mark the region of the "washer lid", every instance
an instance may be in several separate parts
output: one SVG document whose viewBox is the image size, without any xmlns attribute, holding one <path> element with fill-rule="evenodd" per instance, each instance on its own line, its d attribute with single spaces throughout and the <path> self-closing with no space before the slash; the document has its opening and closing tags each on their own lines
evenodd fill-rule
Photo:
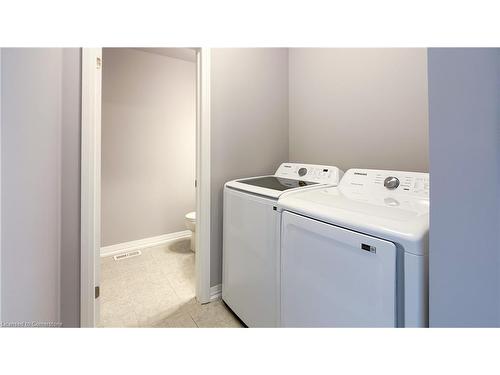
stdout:
<svg viewBox="0 0 500 375">
<path fill-rule="evenodd" d="M 278 203 L 280 209 L 291 211 L 322 221 L 395 242 L 400 244 L 409 252 L 416 254 L 423 254 L 428 246 L 427 241 L 429 229 L 429 201 L 428 194 L 429 178 L 428 174 L 391 171 L 371 170 L 361 170 L 357 169 L 347 171 L 339 186 L 316 189 L 302 192 L 293 192 L 282 197 Z M 384 186 L 383 181 L 390 177 L 395 177 L 400 181 L 399 186 L 388 188 Z"/>
<path fill-rule="evenodd" d="M 231 188 L 276 199 L 278 199 L 283 193 L 298 190 L 322 186 L 336 186 L 339 182 L 344 172 L 333 166 L 292 163 L 282 163 L 273 176 L 261 176 L 235 180 L 227 182 L 225 186 Z"/>
<path fill-rule="evenodd" d="M 318 184 L 317 182 L 306 181 L 286 178 L 273 176 L 266 176 L 260 177 L 247 179 L 238 181 L 242 183 L 274 190 L 283 191 L 295 188 L 313 185 Z"/>
<path fill-rule="evenodd" d="M 306 183 L 299 180 L 288 179 L 279 178 L 275 176 L 260 176 L 246 179 L 241 179 L 227 182 L 224 187 L 235 189 L 253 194 L 264 196 L 270 198 L 277 199 L 285 193 L 314 187 L 327 186 L 327 185 L 310 182 Z M 284 181 L 288 180 L 288 182 Z"/>
</svg>

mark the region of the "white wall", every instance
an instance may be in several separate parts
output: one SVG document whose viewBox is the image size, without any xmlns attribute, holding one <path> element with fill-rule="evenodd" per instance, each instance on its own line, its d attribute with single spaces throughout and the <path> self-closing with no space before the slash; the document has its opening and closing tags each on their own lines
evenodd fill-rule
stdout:
<svg viewBox="0 0 500 375">
<path fill-rule="evenodd" d="M 479 327 L 500 325 L 500 263 L 500 214 L 500 127 L 500 49 L 432 49 L 428 52 L 430 123 L 431 197 L 430 262 L 430 325 L 434 327 Z"/>
<path fill-rule="evenodd" d="M 196 71 L 196 63 L 135 49 L 105 48 L 103 52 L 102 135 L 102 246 L 110 245 L 185 230 L 184 219 L 185 214 L 195 210 L 195 193 Z"/>
<path fill-rule="evenodd" d="M 62 227 L 63 219 L 73 220 L 75 216 L 74 205 L 79 199 L 78 184 L 63 179 L 79 174 L 78 163 L 72 166 L 74 152 L 63 146 L 63 140 L 73 139 L 68 144 L 79 144 L 79 136 L 74 132 L 75 118 L 79 117 L 78 103 L 79 49 L 13 49 L 2 49 L 1 62 L 1 100 L 2 114 L 1 163 L 2 283 L 2 320 L 6 322 L 38 321 L 71 323 L 71 314 L 79 314 L 71 306 L 73 302 L 69 300 L 68 307 L 61 315 L 61 304 L 66 303 L 67 293 L 73 293 L 78 299 L 79 284 L 70 286 L 61 295 L 61 284 L 69 280 L 66 275 L 78 272 L 79 240 L 79 228 Z M 61 265 L 71 265 L 65 275 L 61 275 Z M 68 158 L 63 169 L 63 157 Z M 79 225 L 73 221 L 69 221 L 69 225 Z M 63 111 L 63 103 L 69 104 Z M 62 249 L 61 244 L 69 246 Z M 65 173 L 71 169 L 71 175 Z"/>
<path fill-rule="evenodd" d="M 212 191 L 211 212 L 211 286 L 221 283 L 222 209 L 223 185 L 226 181 L 237 178 L 273 173 L 280 163 L 287 161 L 288 157 L 288 53 L 286 49 L 254 49 L 212 49 L 211 92 L 211 185 Z"/>
<path fill-rule="evenodd" d="M 335 165 L 345 170 L 355 167 L 417 171 L 428 171 L 427 53 L 425 49 L 350 49 L 328 48 L 290 48 L 290 160 L 298 162 Z"/>
</svg>

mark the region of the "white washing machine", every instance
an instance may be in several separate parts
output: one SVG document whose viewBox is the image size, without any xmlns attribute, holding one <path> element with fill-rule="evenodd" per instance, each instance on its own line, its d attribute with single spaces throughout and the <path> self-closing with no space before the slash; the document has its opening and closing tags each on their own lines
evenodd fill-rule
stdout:
<svg viewBox="0 0 500 375">
<path fill-rule="evenodd" d="M 222 297 L 225 302 L 248 327 L 279 327 L 280 256 L 279 251 L 280 227 L 281 220 L 277 207 L 278 199 L 292 191 L 300 191 L 329 186 L 336 186 L 343 174 L 337 167 L 329 166 L 288 163 L 282 163 L 274 175 L 235 180 L 226 183 L 224 189 L 223 240 L 223 264 Z"/>
<path fill-rule="evenodd" d="M 428 244 L 429 222 L 429 174 L 421 173 L 360 169 L 350 169 L 345 174 L 338 187 L 288 194 L 278 201 L 278 206 L 282 214 L 281 253 L 281 326 L 292 327 L 428 327 Z"/>
</svg>

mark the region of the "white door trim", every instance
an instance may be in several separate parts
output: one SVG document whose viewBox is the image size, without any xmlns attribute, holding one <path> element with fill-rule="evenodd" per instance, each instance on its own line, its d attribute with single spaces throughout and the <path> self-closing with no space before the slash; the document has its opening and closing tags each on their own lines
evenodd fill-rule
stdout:
<svg viewBox="0 0 500 375">
<path fill-rule="evenodd" d="M 1 117 L 2 119 L 1 112 L 2 114 L 1 107 L 1 98 L 2 94 L 1 89 L 1 83 L 2 81 L 1 76 L 2 68 L 1 70 L 2 60 L 2 48 L 0 48 L 0 326 L 2 322 L 2 282 L 1 284 L 2 276 L 2 250 L 1 245 L 2 241 L 1 208 L 2 205 L 1 200 L 1 140 L 2 128 Z"/>
<path fill-rule="evenodd" d="M 81 306 L 80 323 L 81 327 L 95 327 L 98 321 L 98 304 L 95 298 L 95 288 L 98 284 L 99 278 L 100 241 L 100 193 L 101 145 L 101 72 L 102 48 L 82 48 L 82 82 L 81 167 L 81 285 L 80 289 L 81 297 Z"/>
<path fill-rule="evenodd" d="M 82 128 L 81 189 L 81 313 L 80 322 L 82 327 L 94 327 L 98 320 L 98 304 L 94 299 L 95 288 L 99 280 L 100 230 L 100 191 L 101 143 L 101 69 L 96 69 L 97 58 L 102 59 L 102 48 L 82 48 Z M 196 276 L 196 296 L 200 303 L 210 303 L 210 209 L 211 195 L 210 162 L 210 48 L 197 48 L 197 113 L 196 136 L 196 172 L 197 186 L 196 193 L 197 227 Z"/>
<path fill-rule="evenodd" d="M 196 243 L 197 248 L 196 255 L 196 297 L 200 303 L 206 303 L 210 302 L 210 250 L 211 240 L 210 236 L 211 216 L 211 173 L 210 169 L 211 153 L 210 142 L 211 144 L 210 93 L 210 68 L 211 52 L 209 48 L 197 48 L 197 114 L 196 137 L 196 210 L 197 214 Z"/>
</svg>

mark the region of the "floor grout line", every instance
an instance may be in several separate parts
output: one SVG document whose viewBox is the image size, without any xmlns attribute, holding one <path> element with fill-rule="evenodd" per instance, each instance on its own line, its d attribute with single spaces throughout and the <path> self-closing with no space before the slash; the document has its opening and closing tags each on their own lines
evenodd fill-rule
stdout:
<svg viewBox="0 0 500 375">
<path fill-rule="evenodd" d="M 191 313 L 188 312 L 188 314 L 196 326 L 196 328 L 200 328 L 198 324 L 194 318 L 192 317 Z"/>
</svg>

